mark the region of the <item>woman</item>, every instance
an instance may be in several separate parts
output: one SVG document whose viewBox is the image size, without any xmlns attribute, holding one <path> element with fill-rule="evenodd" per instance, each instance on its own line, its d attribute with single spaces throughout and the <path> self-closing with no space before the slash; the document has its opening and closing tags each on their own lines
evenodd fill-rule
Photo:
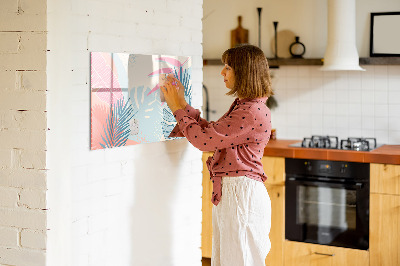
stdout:
<svg viewBox="0 0 400 266">
<path fill-rule="evenodd" d="M 203 151 L 214 151 L 214 155 L 208 159 L 207 164 L 213 184 L 213 190 L 212 201 L 214 205 L 212 217 L 213 223 L 213 240 L 212 265 L 234 266 L 238 265 L 265 265 L 265 259 L 270 249 L 269 235 L 271 219 L 271 203 L 266 189 L 263 183 L 266 179 L 261 162 L 264 149 L 269 140 L 271 127 L 270 111 L 266 105 L 266 100 L 272 93 L 268 64 L 266 58 L 260 49 L 251 45 L 244 45 L 226 50 L 222 56 L 222 61 L 225 65 L 221 72 L 225 85 L 229 90 L 227 95 L 232 95 L 237 97 L 228 111 L 217 122 L 208 122 L 200 117 L 200 111 L 189 106 L 184 99 L 184 88 L 177 79 L 169 77 L 168 81 L 162 89 L 167 103 L 178 123 L 170 135 L 172 137 L 185 136 L 193 146 Z M 177 90 L 175 85 L 180 86 Z"/>
</svg>

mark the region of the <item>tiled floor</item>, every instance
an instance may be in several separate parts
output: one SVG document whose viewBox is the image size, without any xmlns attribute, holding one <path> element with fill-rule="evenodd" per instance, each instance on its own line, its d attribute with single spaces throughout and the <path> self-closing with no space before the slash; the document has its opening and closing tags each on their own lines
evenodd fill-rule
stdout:
<svg viewBox="0 0 400 266">
<path fill-rule="evenodd" d="M 202 266 L 211 266 L 211 259 L 209 258 L 204 258 L 203 256 L 202 261 Z"/>
</svg>

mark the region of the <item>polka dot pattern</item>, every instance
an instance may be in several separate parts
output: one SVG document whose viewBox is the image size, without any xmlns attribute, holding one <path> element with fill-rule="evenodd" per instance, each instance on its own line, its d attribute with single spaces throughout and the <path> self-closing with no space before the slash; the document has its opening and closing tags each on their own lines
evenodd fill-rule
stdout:
<svg viewBox="0 0 400 266">
<path fill-rule="evenodd" d="M 186 137 L 193 146 L 203 151 L 215 151 L 214 155 L 207 160 L 207 164 L 213 185 L 213 193 L 212 200 L 213 204 L 217 205 L 221 199 L 221 181 L 224 176 L 245 176 L 259 181 L 264 182 L 267 178 L 263 170 L 261 159 L 263 155 L 263 151 L 269 140 L 269 134 L 271 127 L 271 123 L 270 112 L 265 103 L 268 98 L 260 98 L 256 99 L 236 99 L 233 103 L 228 111 L 217 122 L 209 122 L 200 117 L 200 112 L 188 105 L 185 110 L 181 109 L 176 111 L 174 115 L 179 123 L 173 130 L 170 136 L 174 137 L 180 134 Z"/>
</svg>

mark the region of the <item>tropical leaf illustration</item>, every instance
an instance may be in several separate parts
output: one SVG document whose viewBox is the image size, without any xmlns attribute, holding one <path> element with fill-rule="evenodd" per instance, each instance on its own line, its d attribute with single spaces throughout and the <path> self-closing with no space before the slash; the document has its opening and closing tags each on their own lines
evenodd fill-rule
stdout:
<svg viewBox="0 0 400 266">
<path fill-rule="evenodd" d="M 125 146 L 126 143 L 130 134 L 130 120 L 134 117 L 133 108 L 129 98 L 125 104 L 123 99 L 120 99 L 112 105 L 110 112 L 106 120 L 106 124 L 102 126 L 104 135 L 102 133 L 101 137 L 104 142 L 99 144 L 104 148 L 109 148 L 116 147 Z"/>
<path fill-rule="evenodd" d="M 129 97 L 132 103 L 132 105 L 135 111 L 135 118 L 138 122 L 138 127 L 137 134 L 131 134 L 130 139 L 142 143 L 148 143 L 160 141 L 164 138 L 161 125 L 163 113 L 163 109 L 161 105 L 159 93 L 155 93 L 149 96 L 147 96 L 148 91 L 150 91 L 150 87 L 139 86 L 137 87 L 132 87 L 129 91 Z"/>
<path fill-rule="evenodd" d="M 178 79 L 181 82 L 185 89 L 185 99 L 189 105 L 191 105 L 192 95 L 192 86 L 190 82 L 191 77 L 190 73 L 188 69 L 183 69 L 183 65 L 188 61 L 186 60 L 185 62 L 181 64 L 173 70 L 174 77 Z M 176 139 L 174 138 L 170 138 L 168 137 L 172 130 L 176 124 L 176 121 L 173 115 L 171 110 L 166 105 L 163 110 L 163 120 L 162 124 L 163 132 L 165 139 Z M 174 66 L 177 66 L 179 61 L 174 59 L 173 64 L 174 62 Z M 172 62 L 170 61 L 166 61 L 166 58 L 162 58 L 163 60 L 167 62 Z"/>
<path fill-rule="evenodd" d="M 161 122 L 162 126 L 163 134 L 165 139 L 177 139 L 175 138 L 170 138 L 169 136 L 171 132 L 175 126 L 176 125 L 176 121 L 171 111 L 168 107 L 165 107 L 163 110 L 163 121 Z"/>
</svg>

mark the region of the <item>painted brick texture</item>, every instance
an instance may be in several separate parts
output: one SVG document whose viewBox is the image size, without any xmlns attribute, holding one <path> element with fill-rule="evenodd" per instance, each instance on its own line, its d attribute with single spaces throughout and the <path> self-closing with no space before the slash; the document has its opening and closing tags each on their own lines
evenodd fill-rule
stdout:
<svg viewBox="0 0 400 266">
<path fill-rule="evenodd" d="M 0 265 L 45 265 L 45 244 L 47 224 L 46 201 L 46 134 L 47 127 L 46 112 L 46 48 L 47 44 L 46 21 L 46 1 L 42 0 L 32 2 L 23 0 L 17 1 L 5 0 L 0 2 L 0 78 L 1 82 L 0 87 Z"/>
<path fill-rule="evenodd" d="M 48 86 L 46 108 L 48 112 L 46 142 L 48 150 L 46 155 L 47 183 L 48 232 L 47 237 L 47 264 L 60 266 L 79 265 L 201 265 L 201 179 L 202 175 L 201 152 L 191 147 L 185 139 L 104 150 L 90 151 L 90 69 L 89 58 L 90 52 L 118 52 L 144 54 L 192 55 L 193 105 L 198 108 L 202 105 L 202 0 L 152 0 L 148 1 L 130 0 L 70 0 L 70 1 L 48 1 L 47 82 Z"/>
</svg>

